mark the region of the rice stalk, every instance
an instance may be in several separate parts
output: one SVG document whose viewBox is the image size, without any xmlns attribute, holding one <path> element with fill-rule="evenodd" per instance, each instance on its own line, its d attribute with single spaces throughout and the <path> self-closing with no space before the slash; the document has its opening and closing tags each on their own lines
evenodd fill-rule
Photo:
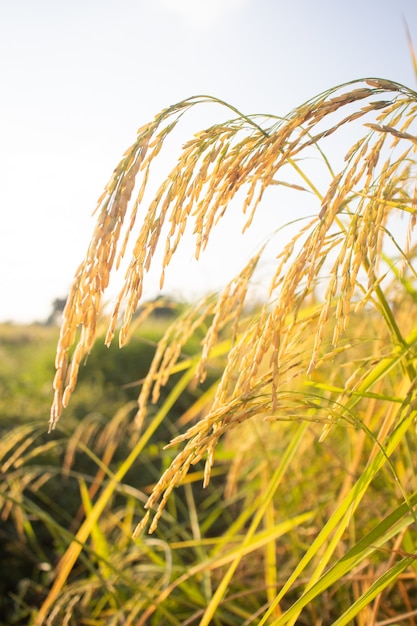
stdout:
<svg viewBox="0 0 417 626">
<path fill-rule="evenodd" d="M 112 312 L 105 343 L 109 346 L 121 315 L 120 346 L 127 341 L 132 318 L 141 300 L 144 279 L 160 246 L 164 252 L 161 265 L 161 286 L 166 269 L 179 249 L 186 227 L 194 231 L 194 254 L 198 260 L 221 218 L 242 198 L 241 209 L 246 218 L 244 229 L 250 229 L 256 212 L 268 188 L 281 186 L 289 170 L 296 179 L 287 181 L 294 193 L 306 189 L 317 197 L 317 212 L 282 249 L 276 252 L 276 265 L 269 282 L 269 296 L 259 313 L 249 319 L 244 315 L 254 274 L 264 253 L 263 245 L 216 298 L 209 296 L 175 322 L 161 341 L 139 396 L 136 423 L 141 427 L 150 401 L 156 403 L 162 388 L 176 368 L 185 341 L 204 323 L 209 323 L 195 371 L 196 383 L 204 380 L 211 352 L 227 332 L 231 338 L 225 366 L 213 400 L 199 421 L 170 444 L 184 446 L 159 481 L 146 506 L 157 509 L 153 530 L 170 493 L 193 465 L 206 456 L 205 485 L 209 481 L 218 439 L 255 414 L 269 418 L 280 413 L 280 392 L 299 376 L 313 376 L 328 353 L 336 350 L 349 325 L 350 317 L 361 307 L 373 307 L 385 319 L 392 344 L 403 350 L 400 362 L 410 382 L 415 378 L 412 354 L 381 287 L 387 271 L 382 262 L 384 242 L 391 237 L 388 220 L 404 212 L 412 217 L 403 248 L 410 251 L 415 214 L 415 149 L 416 92 L 397 83 L 377 78 L 351 82 L 327 91 L 299 107 L 284 118 L 245 115 L 220 100 L 201 95 L 183 101 L 159 113 L 151 123 L 139 129 L 136 141 L 126 152 L 98 201 L 96 227 L 85 259 L 76 272 L 64 313 L 56 358 L 55 397 L 51 411 L 50 430 L 54 428 L 75 387 L 80 364 L 93 347 L 104 292 L 112 272 L 120 264 L 130 243 L 132 250 L 123 285 Z M 162 182 L 147 207 L 143 205 L 150 172 L 165 142 L 188 110 L 203 103 L 214 103 L 232 111 L 237 116 L 198 133 L 184 145 L 174 167 Z M 312 154 L 319 155 L 329 174 L 329 164 L 321 147 L 333 134 L 352 129 L 362 134 L 346 152 L 343 165 L 332 175 L 326 190 L 321 193 L 301 163 Z M 322 295 L 308 315 L 304 311 L 308 300 L 321 284 Z M 330 328 L 332 336 L 330 349 L 324 341 Z M 347 385 L 346 396 L 353 390 Z"/>
</svg>

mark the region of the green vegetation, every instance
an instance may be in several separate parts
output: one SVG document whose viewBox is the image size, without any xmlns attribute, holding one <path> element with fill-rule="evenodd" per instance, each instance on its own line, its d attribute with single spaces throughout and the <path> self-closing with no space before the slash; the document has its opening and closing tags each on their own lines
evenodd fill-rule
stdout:
<svg viewBox="0 0 417 626">
<path fill-rule="evenodd" d="M 10 368 L 1 372 L 0 383 L 4 399 L 11 382 L 15 386 L 9 396 L 19 398 L 19 404 L 5 401 L 2 407 L 2 437 L 0 466 L 3 478 L 2 491 L 1 560 L 8 565 L 2 568 L 0 599 L 0 612 L 5 623 L 31 624 L 47 593 L 52 577 L 52 569 L 70 544 L 94 497 L 122 466 L 123 481 L 116 484 L 106 513 L 102 515 L 100 523 L 107 527 L 104 542 L 111 544 L 112 557 L 107 565 L 113 576 L 120 577 L 116 585 L 121 594 L 115 601 L 118 606 L 124 597 L 134 603 L 147 585 L 151 587 L 148 593 L 155 593 L 168 575 L 162 557 L 172 551 L 166 541 L 177 538 L 179 554 L 184 541 L 183 557 L 187 564 L 193 556 L 195 540 L 189 527 L 189 502 L 199 506 L 204 500 L 207 513 L 212 519 L 207 521 L 207 529 L 219 528 L 231 519 L 220 509 L 221 491 L 219 481 L 225 470 L 220 463 L 217 473 L 219 477 L 205 493 L 189 484 L 172 504 L 165 519 L 166 539 L 146 541 L 143 546 L 130 538 L 138 518 L 137 503 L 146 500 L 147 494 L 173 455 L 163 451 L 164 444 L 178 432 L 176 422 L 193 403 L 197 392 L 192 389 L 172 404 L 170 395 L 175 387 L 175 375 L 160 403 L 171 408 L 157 434 L 148 430 L 145 447 L 133 466 L 123 466 L 124 461 L 141 440 L 146 441 L 131 423 L 140 378 L 146 373 L 155 350 L 155 337 L 159 337 L 168 322 L 154 317 L 139 337 L 134 337 L 124 351 L 98 344 L 80 378 L 79 385 L 66 415 L 67 423 L 48 436 L 46 429 L 52 387 L 53 359 L 58 333 L 57 328 L 40 326 L 22 327 L 10 325 L 0 327 L 0 343 L 3 361 Z M 72 614 L 71 623 L 77 624 L 96 612 L 92 608 L 97 601 L 100 607 L 104 597 L 97 586 L 90 607 L 73 609 L 73 599 L 91 576 L 91 592 L 96 584 L 93 564 L 101 563 L 103 555 L 93 555 L 99 531 L 97 527 L 91 547 L 87 546 L 74 575 L 75 582 L 62 597 L 63 607 L 54 620 L 61 624 L 67 609 Z M 143 571 L 149 571 L 149 578 L 135 587 Z M 184 353 L 196 351 L 191 340 L 184 348 Z M 114 614 L 121 616 L 128 607 L 123 603 Z M 101 619 L 104 624 L 110 614 L 106 608 Z M 202 472 L 196 468 L 195 480 L 201 480 Z"/>
<path fill-rule="evenodd" d="M 96 228 L 84 262 L 80 265 L 67 301 L 58 343 L 49 437 L 38 424 L 45 398 L 40 392 L 51 378 L 51 344 L 44 336 L 35 352 L 36 333 L 24 341 L 5 328 L 1 348 L 17 369 L 12 381 L 1 371 L 11 401 L 3 403 L 6 429 L 0 450 L 5 548 L 17 560 L 15 588 L 5 607 L 14 623 L 53 624 L 216 625 L 359 625 L 415 623 L 417 586 L 416 531 L 417 482 L 415 457 L 417 306 L 414 233 L 417 199 L 415 188 L 417 92 L 390 81 L 370 79 L 331 89 L 284 117 L 243 115 L 229 105 L 206 96 L 189 99 L 161 112 L 153 122 L 141 128 L 99 200 Z M 194 230 L 197 258 L 203 251 L 217 222 L 241 202 L 248 230 L 262 201 L 274 217 L 271 235 L 221 293 L 179 309 L 172 320 L 155 319 L 154 304 L 136 314 L 145 274 L 162 244 L 161 282 L 188 226 Z M 146 205 L 148 173 L 185 112 L 208 101 L 235 116 L 200 133 L 185 144 L 176 164 Z M 132 255 L 122 290 L 109 319 L 104 319 L 100 304 L 114 266 L 121 262 L 130 242 Z M 283 245 L 277 206 L 288 201 L 287 191 L 308 205 Z M 265 280 L 265 299 L 255 304 L 251 290 L 267 251 L 273 249 L 273 268 Z M 15 405 L 16 390 L 32 390 L 33 397 Z M 36 377 L 19 370 L 21 356 Z M 119 350 L 112 341 L 120 321 Z"/>
</svg>

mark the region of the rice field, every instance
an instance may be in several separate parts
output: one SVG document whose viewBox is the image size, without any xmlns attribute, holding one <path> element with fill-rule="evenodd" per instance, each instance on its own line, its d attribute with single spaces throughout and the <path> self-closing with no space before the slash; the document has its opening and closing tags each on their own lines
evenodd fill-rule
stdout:
<svg viewBox="0 0 417 626">
<path fill-rule="evenodd" d="M 21 547 L 31 551 L 37 575 L 8 596 L 13 616 L 20 610 L 30 624 L 241 625 L 369 625 L 416 624 L 416 408 L 417 404 L 415 224 L 416 220 L 416 92 L 392 81 L 371 78 L 339 86 L 319 95 L 283 117 L 245 115 L 227 103 L 205 96 L 192 97 L 164 110 L 142 128 L 116 168 L 98 203 L 96 225 L 85 258 L 75 273 L 57 343 L 48 437 L 31 419 L 10 429 L 2 443 L 2 519 Z M 248 232 L 269 191 L 288 192 L 307 199 L 312 210 L 284 245 L 275 244 L 285 210 L 271 220 L 271 233 L 222 291 L 181 307 L 155 331 L 152 322 L 158 302 L 142 303 L 143 280 L 152 263 L 160 261 L 160 285 L 188 227 L 193 231 L 197 260 L 229 208 L 239 206 Z M 176 164 L 149 198 L 148 182 L 160 154 L 184 116 L 204 102 L 232 116 L 192 136 L 181 148 Z M 265 299 L 254 302 L 251 290 L 266 251 L 275 245 L 274 263 L 265 279 Z M 125 263 L 125 279 L 110 315 L 102 309 L 111 274 Z M 56 494 L 71 484 L 71 509 Z"/>
</svg>

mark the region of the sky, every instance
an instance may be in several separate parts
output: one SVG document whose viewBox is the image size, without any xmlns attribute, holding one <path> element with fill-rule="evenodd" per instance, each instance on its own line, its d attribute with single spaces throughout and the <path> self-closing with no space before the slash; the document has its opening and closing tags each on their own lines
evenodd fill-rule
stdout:
<svg viewBox="0 0 417 626">
<path fill-rule="evenodd" d="M 387 78 L 415 88 L 415 79 L 404 27 L 405 19 L 417 48 L 417 0 L 231 0 L 151 0 L 0 0 L 0 214 L 0 322 L 28 323 L 47 319 L 54 299 L 66 296 L 73 276 L 86 251 L 95 224 L 93 213 L 97 200 L 125 150 L 134 142 L 137 130 L 163 108 L 194 94 L 210 94 L 229 102 L 245 113 L 287 114 L 294 107 L 330 87 L 353 79 L 371 76 Z M 176 296 L 190 298 L 202 291 L 220 287 L 225 275 L 240 265 L 247 245 L 229 231 L 230 223 L 217 243 L 197 267 L 191 264 L 192 252 L 187 250 L 170 276 L 169 290 Z M 158 282 L 152 276 L 144 294 L 153 297 L 158 293 Z M 206 111 L 201 112 L 201 128 L 208 126 Z"/>
</svg>

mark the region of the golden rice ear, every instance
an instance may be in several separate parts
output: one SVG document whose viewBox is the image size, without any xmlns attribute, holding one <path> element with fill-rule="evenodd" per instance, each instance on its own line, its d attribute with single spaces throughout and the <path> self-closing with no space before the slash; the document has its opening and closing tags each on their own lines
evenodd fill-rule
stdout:
<svg viewBox="0 0 417 626">
<path fill-rule="evenodd" d="M 287 186 L 295 192 L 309 190 L 318 199 L 317 214 L 277 255 L 277 267 L 270 282 L 269 301 L 261 325 L 247 330 L 239 326 L 253 272 L 262 255 L 262 251 L 251 258 L 242 271 L 220 296 L 216 305 L 188 320 L 178 335 L 164 338 L 140 400 L 139 416 L 143 415 L 148 398 L 156 400 L 179 356 L 184 338 L 209 311 L 215 316 L 203 344 L 203 352 L 198 377 L 203 377 L 207 359 L 225 321 L 231 324 L 236 342 L 232 345 L 214 407 L 218 408 L 245 394 L 250 381 L 255 384 L 265 361 L 269 361 L 270 406 L 274 407 L 281 372 L 286 368 L 286 349 L 294 340 L 300 310 L 326 272 L 330 272 L 315 330 L 306 370 L 312 373 L 320 357 L 324 333 L 331 319 L 334 325 L 333 342 L 335 346 L 348 324 L 352 300 L 358 288 L 371 295 L 373 285 L 378 285 L 378 265 L 387 215 L 397 209 L 414 213 L 414 192 L 409 189 L 411 158 L 416 147 L 415 134 L 408 128 L 416 116 L 415 92 L 391 81 L 373 78 L 336 87 L 295 109 L 285 118 L 243 115 L 233 107 L 215 98 L 199 96 L 185 100 L 161 112 L 151 123 L 140 128 L 135 143 L 126 151 L 98 202 L 96 227 L 84 261 L 76 273 L 65 308 L 56 358 L 55 396 L 49 425 L 52 430 L 75 388 L 80 364 L 93 347 L 103 296 L 112 273 L 123 257 L 130 242 L 132 251 L 124 282 L 114 307 L 106 338 L 106 345 L 111 343 L 119 318 L 123 316 L 119 339 L 121 346 L 127 341 L 132 318 L 141 300 L 143 283 L 158 247 L 162 246 L 161 282 L 166 268 L 178 250 L 188 224 L 195 233 L 195 255 L 198 259 L 227 209 L 242 196 L 241 209 L 247 217 L 245 228 L 249 227 L 267 188 L 273 185 L 275 190 L 289 168 L 296 177 Z M 236 117 L 195 135 L 183 148 L 174 167 L 160 185 L 148 206 L 143 207 L 149 172 L 168 137 L 188 109 L 205 102 L 214 103 L 233 111 Z M 318 143 L 352 123 L 366 131 L 346 154 L 345 163 L 339 172 L 334 172 Z M 331 176 L 327 191 L 322 194 L 301 165 L 312 152 L 320 157 Z M 399 158 L 385 159 L 390 140 L 392 148 L 405 147 Z M 234 383 L 230 383 L 233 368 L 239 375 Z M 365 269 L 367 284 L 362 285 L 360 274 Z M 256 338 L 254 344 L 247 348 L 250 337 Z M 75 343 L 75 349 L 70 361 L 69 353 Z M 272 233 L 280 223 L 271 225 Z"/>
</svg>

